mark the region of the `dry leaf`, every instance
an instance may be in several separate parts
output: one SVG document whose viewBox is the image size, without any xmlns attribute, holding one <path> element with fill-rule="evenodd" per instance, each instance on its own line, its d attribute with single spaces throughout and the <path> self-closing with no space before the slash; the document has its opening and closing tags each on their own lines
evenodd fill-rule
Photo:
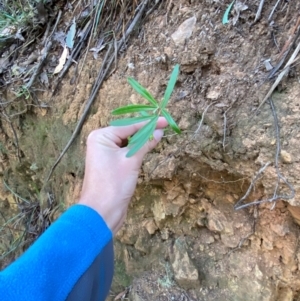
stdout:
<svg viewBox="0 0 300 301">
<path fill-rule="evenodd" d="M 67 57 L 69 53 L 69 51 L 67 47 L 65 46 L 62 54 L 59 60 L 59 64 L 56 67 L 53 73 L 54 74 L 56 74 L 60 72 L 63 68 L 65 64 Z"/>
</svg>

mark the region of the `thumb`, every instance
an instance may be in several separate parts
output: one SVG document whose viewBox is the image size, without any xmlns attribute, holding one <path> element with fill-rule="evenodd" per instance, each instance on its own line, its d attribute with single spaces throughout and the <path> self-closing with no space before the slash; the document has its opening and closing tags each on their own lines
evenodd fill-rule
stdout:
<svg viewBox="0 0 300 301">
<path fill-rule="evenodd" d="M 138 152 L 136 155 L 143 159 L 144 156 L 149 152 L 155 148 L 162 138 L 164 134 L 164 130 L 162 129 L 156 129 L 153 134 L 153 139 L 149 140 L 148 141 Z"/>
</svg>

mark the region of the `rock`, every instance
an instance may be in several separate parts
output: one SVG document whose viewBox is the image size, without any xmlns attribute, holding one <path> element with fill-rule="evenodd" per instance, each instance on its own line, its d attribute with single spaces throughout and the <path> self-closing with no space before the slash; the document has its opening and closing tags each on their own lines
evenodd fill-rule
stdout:
<svg viewBox="0 0 300 301">
<path fill-rule="evenodd" d="M 179 237 L 175 242 L 173 251 L 170 256 L 170 259 L 176 282 L 182 287 L 186 289 L 196 288 L 199 284 L 199 276 L 198 271 L 192 262 L 187 252 L 187 246 L 184 237 Z"/>
<path fill-rule="evenodd" d="M 150 235 L 153 235 L 158 228 L 153 219 L 147 219 L 149 220 L 145 220 L 143 224 L 143 225 Z"/>
<path fill-rule="evenodd" d="M 293 301 L 294 299 L 293 292 L 291 288 L 285 287 L 287 288 L 282 288 L 279 292 L 279 294 L 277 298 L 277 301 Z"/>
<path fill-rule="evenodd" d="M 164 209 L 164 208 L 163 204 L 159 201 L 155 201 L 153 206 L 152 209 L 152 210 L 154 217 L 155 222 L 158 223 L 162 220 L 164 220 L 166 216 Z"/>
<path fill-rule="evenodd" d="M 292 159 L 291 155 L 287 152 L 288 151 L 282 150 L 280 154 L 281 156 L 281 160 L 282 158 L 283 163 L 289 164 L 292 163 Z"/>
<path fill-rule="evenodd" d="M 296 206 L 293 206 L 289 204 L 287 208 L 288 208 L 289 211 L 293 217 L 295 222 L 299 225 L 300 225 L 300 207 Z"/>
<path fill-rule="evenodd" d="M 176 45 L 184 45 L 185 41 L 191 37 L 192 33 L 196 23 L 196 17 L 191 17 L 183 22 L 179 27 L 172 35 L 171 37 Z"/>
<path fill-rule="evenodd" d="M 150 235 L 145 228 L 142 228 L 140 232 L 137 240 L 134 246 L 137 250 L 142 252 L 146 254 L 148 254 L 149 253 L 151 249 L 150 242 Z"/>
<path fill-rule="evenodd" d="M 216 100 L 218 99 L 220 95 L 220 91 L 210 90 L 207 94 L 206 96 L 207 98 L 212 100 Z"/>
</svg>

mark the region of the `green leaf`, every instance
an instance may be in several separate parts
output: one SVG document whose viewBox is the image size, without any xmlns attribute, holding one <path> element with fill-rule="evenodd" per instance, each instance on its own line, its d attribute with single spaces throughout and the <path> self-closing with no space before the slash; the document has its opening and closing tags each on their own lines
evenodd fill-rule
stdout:
<svg viewBox="0 0 300 301">
<path fill-rule="evenodd" d="M 141 122 L 149 120 L 153 116 L 149 115 L 147 116 L 135 117 L 131 118 L 127 118 L 114 120 L 110 122 L 110 125 L 113 126 L 125 126 L 130 125 Z"/>
<path fill-rule="evenodd" d="M 72 49 L 74 45 L 74 39 L 76 31 L 76 26 L 75 17 L 72 21 L 72 23 L 71 27 L 70 27 L 66 37 L 66 44 L 68 48 Z"/>
<path fill-rule="evenodd" d="M 150 138 L 154 131 L 155 130 L 158 118 L 158 116 L 155 116 L 151 121 L 137 132 L 130 140 L 130 142 L 128 146 L 130 149 L 128 153 L 127 152 L 126 157 L 130 157 L 132 156 L 142 148 L 147 142 Z M 139 139 L 134 143 L 132 143 L 132 139 L 141 131 L 143 133 Z"/>
<path fill-rule="evenodd" d="M 157 122 L 158 117 L 156 114 L 155 116 L 151 116 L 149 123 L 148 123 L 135 133 L 131 138 L 128 146 L 130 147 L 130 145 L 134 144 L 145 135 L 149 137 L 152 134 L 147 132 L 149 131 L 149 128 L 151 128 L 151 124 L 156 120 Z"/>
<path fill-rule="evenodd" d="M 162 110 L 163 109 L 166 107 L 172 93 L 174 89 L 177 79 L 179 72 L 179 64 L 177 64 L 174 68 L 170 77 L 170 79 L 167 86 L 164 96 L 161 106 Z"/>
<path fill-rule="evenodd" d="M 120 107 L 112 111 L 112 115 L 117 115 L 131 113 L 139 112 L 149 110 L 154 110 L 158 108 L 156 107 L 155 107 L 147 105 L 130 105 L 126 106 Z"/>
<path fill-rule="evenodd" d="M 146 111 L 142 111 L 138 113 L 141 115 L 142 116 L 150 116 Z"/>
<path fill-rule="evenodd" d="M 176 123 L 169 113 L 170 112 L 167 112 L 164 108 L 161 112 L 162 114 L 166 119 L 170 126 L 176 133 L 180 134 L 181 132 L 181 131 Z"/>
<path fill-rule="evenodd" d="M 157 102 L 151 94 L 141 85 L 135 80 L 133 78 L 129 77 L 128 79 L 128 83 L 132 86 L 133 89 L 143 97 L 149 101 L 152 104 L 157 107 L 159 106 Z"/>
<path fill-rule="evenodd" d="M 228 23 L 229 23 L 228 16 L 229 18 L 229 14 L 233 5 L 235 1 L 236 0 L 233 0 L 226 10 L 223 16 L 222 23 L 224 25 Z"/>
</svg>

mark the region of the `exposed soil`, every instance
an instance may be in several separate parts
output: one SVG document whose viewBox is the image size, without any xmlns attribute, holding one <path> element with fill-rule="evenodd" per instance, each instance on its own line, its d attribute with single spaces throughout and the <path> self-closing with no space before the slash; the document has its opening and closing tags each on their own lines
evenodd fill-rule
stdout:
<svg viewBox="0 0 300 301">
<path fill-rule="evenodd" d="M 125 225 L 115 238 L 115 276 L 109 300 L 121 300 L 123 295 L 134 301 L 159 300 L 182 300 L 287 301 L 300 300 L 300 253 L 299 244 L 300 204 L 299 125 L 300 111 L 299 66 L 296 62 L 272 96 L 279 122 L 281 150 L 278 166 L 281 173 L 295 190 L 295 196 L 284 198 L 291 193 L 288 186 L 281 182 L 277 194 L 284 196 L 276 202 L 267 202 L 235 211 L 234 206 L 245 194 L 258 171 L 269 162 L 244 203 L 273 198 L 277 180 L 275 161 L 277 140 L 272 112 L 269 104 L 265 103 L 257 115 L 256 109 L 273 83 L 265 80 L 268 74 L 264 62 L 268 58 L 275 67 L 280 52 L 297 20 L 300 4 L 295 1 L 281 3 L 272 18 L 272 26 L 267 21 L 276 1 L 265 1 L 261 19 L 252 26 L 259 1 L 249 2 L 247 10 L 241 11 L 237 24 L 222 25 L 222 17 L 229 2 L 209 1 L 169 1 L 167 5 L 153 11 L 146 23 L 139 30 L 119 59 L 117 69 L 102 86 L 79 138 L 57 168 L 51 183 L 42 194 L 53 193 L 59 202 L 54 216 L 75 202 L 79 196 L 83 173 L 84 142 L 91 129 L 107 126 L 111 118 L 110 111 L 118 106 L 142 101 L 127 84 L 126 78 L 131 75 L 157 96 L 161 98 L 174 63 L 180 63 L 181 72 L 168 108 L 183 131 L 182 135 L 165 134 L 165 138 L 155 150 L 145 158 L 136 192 L 130 207 Z M 37 109 L 19 119 L 16 129 L 23 158 L 20 164 L 16 159 L 13 133 L 8 123 L 2 122 L 1 139 L 6 151 L 2 153 L 1 169 L 4 175 L 10 165 L 9 182 L 13 189 L 26 198 L 32 198 L 33 186 L 46 176 L 52 164 L 68 140 L 75 124 L 81 114 L 101 62 L 89 54 L 77 85 L 69 84 L 75 72 L 72 68 L 63 81 L 58 92 L 47 111 Z M 184 21 L 194 16 L 197 20 L 191 36 L 180 44 L 175 43 L 171 36 Z M 15 210 L 13 197 L 2 187 L 0 198 L 6 201 L 0 211 Z M 50 94 L 46 92 L 39 96 L 48 99 Z"/>
</svg>

